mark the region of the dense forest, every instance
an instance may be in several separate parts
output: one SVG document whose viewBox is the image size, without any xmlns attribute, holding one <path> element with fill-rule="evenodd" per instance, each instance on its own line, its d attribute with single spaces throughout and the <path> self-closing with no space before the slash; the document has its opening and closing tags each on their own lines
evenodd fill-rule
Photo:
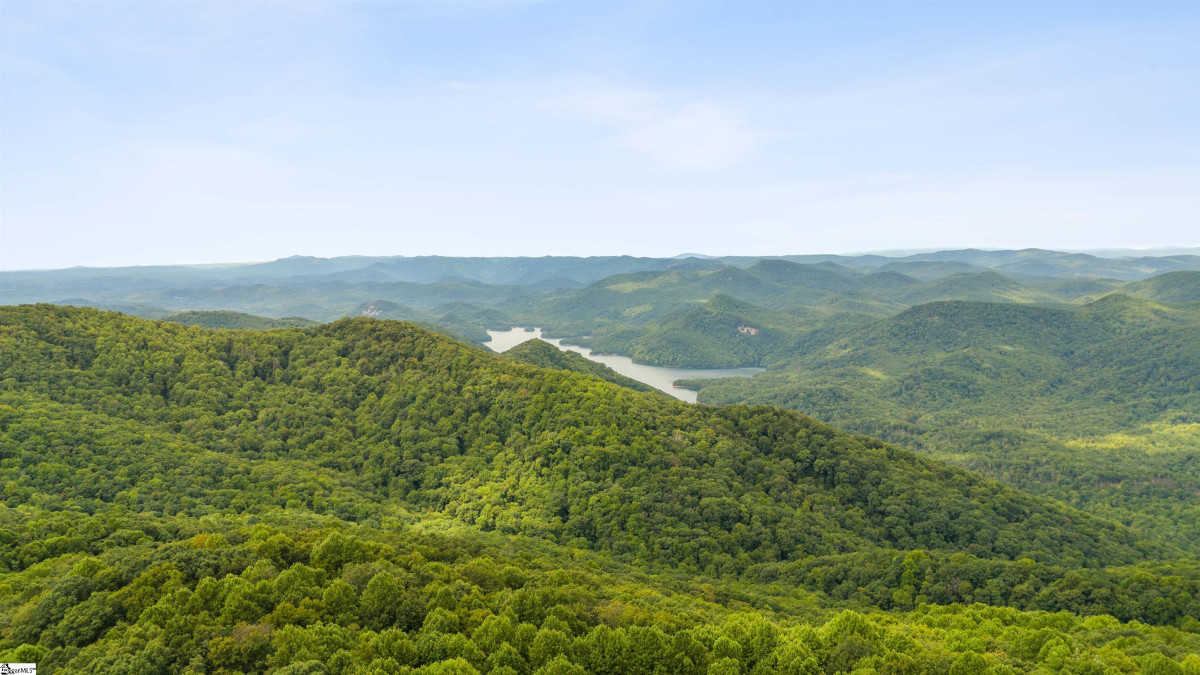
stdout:
<svg viewBox="0 0 1200 675">
<path fill-rule="evenodd" d="M 1085 304 L 1114 293 L 1154 302 L 1200 304 L 1200 271 L 1182 271 L 1122 284 L 1103 279 L 1013 278 L 988 270 L 923 279 L 894 271 L 879 269 L 864 273 L 830 264 L 808 265 L 779 260 L 764 260 L 746 268 L 730 266 L 718 269 L 680 270 L 614 275 L 577 290 L 548 295 L 534 303 L 511 303 L 503 305 L 521 324 L 552 328 L 557 336 L 590 336 L 597 349 L 641 350 L 640 358 L 650 363 L 697 366 L 716 365 L 694 357 L 674 344 L 654 344 L 655 339 L 697 337 L 698 323 L 685 317 L 687 311 L 717 301 L 707 312 L 730 318 L 746 314 L 757 315 L 764 324 L 797 324 L 811 330 L 825 325 L 858 327 L 863 318 L 888 318 L 916 306 L 939 301 L 963 301 L 1056 306 Z M 745 360 L 732 343 L 726 342 L 719 360 Z M 791 354 L 777 345 L 765 345 L 759 356 L 766 364 L 777 353 Z M 751 306 L 733 307 L 735 301 Z"/>
<path fill-rule="evenodd" d="M 799 307 L 786 311 L 775 311 L 719 293 L 704 304 L 680 309 L 642 325 L 618 323 L 598 328 L 591 337 L 578 341 L 604 353 L 628 354 L 638 362 L 664 366 L 705 368 L 751 366 L 781 366 L 784 359 L 806 353 L 876 321 L 875 317 L 861 313 L 821 310 Z"/>
<path fill-rule="evenodd" d="M 918 306 L 806 350 L 795 348 L 768 372 L 749 380 L 696 381 L 702 401 L 713 403 L 748 401 L 776 404 L 955 463 L 1119 521 L 1197 553 L 1200 536 L 1200 406 L 1200 308 L 1187 304 L 1168 305 L 1114 294 L 1081 306 L 1042 307 L 1016 304 L 945 302 Z"/>
<path fill-rule="evenodd" d="M 552 370 L 496 355 L 407 323 L 361 318 L 305 328 L 254 331 L 212 330 L 85 309 L 43 305 L 0 309 L 0 660 L 37 661 L 47 672 L 512 673 L 819 673 L 1200 672 L 1200 568 L 1179 544 L 872 439 L 773 406 L 691 406 L 550 363 Z"/>
<path fill-rule="evenodd" d="M 289 327 L 302 327 L 315 325 L 317 322 L 300 317 L 286 317 L 279 319 L 274 319 L 238 312 L 224 310 L 208 311 L 197 311 L 193 310 L 169 315 L 163 318 L 169 321 L 206 328 L 217 329 L 262 330 Z"/>
</svg>

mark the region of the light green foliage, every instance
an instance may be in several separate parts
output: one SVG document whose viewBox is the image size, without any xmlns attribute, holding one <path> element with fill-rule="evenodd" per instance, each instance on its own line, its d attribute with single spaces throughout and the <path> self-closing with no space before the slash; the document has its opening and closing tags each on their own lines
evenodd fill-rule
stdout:
<svg viewBox="0 0 1200 675">
<path fill-rule="evenodd" d="M 1195 462 L 1200 412 L 1200 311 L 1188 306 L 1159 304 L 1122 295 L 1111 295 L 1079 307 L 1050 307 L 968 302 L 941 302 L 919 306 L 777 363 L 769 372 L 746 380 L 697 381 L 688 385 L 701 388 L 700 401 L 712 403 L 751 402 L 781 405 L 949 461 L 1120 522 L 1195 553 L 1200 548 L 1200 463 Z"/>
<path fill-rule="evenodd" d="M 366 319 L 263 332 L 212 331 L 79 309 L 43 306 L 0 308 L 0 659 L 32 656 L 46 672 L 534 673 L 883 672 L 893 664 L 921 673 L 972 667 L 981 648 L 993 666 L 1056 668 L 1083 659 L 1117 669 L 1187 667 L 1200 639 L 1191 629 L 1200 594 L 1195 566 L 1154 562 L 1174 552 L 1109 522 L 777 408 L 690 406 L 581 375 L 510 362 L 409 325 Z"/>
</svg>

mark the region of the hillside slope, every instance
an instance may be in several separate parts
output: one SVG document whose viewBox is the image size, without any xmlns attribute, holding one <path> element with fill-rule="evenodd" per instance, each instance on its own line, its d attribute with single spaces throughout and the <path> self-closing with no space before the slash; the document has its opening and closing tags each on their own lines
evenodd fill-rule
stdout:
<svg viewBox="0 0 1200 675">
<path fill-rule="evenodd" d="M 988 270 L 921 280 L 886 268 L 867 274 L 835 265 L 794 263 L 784 260 L 763 260 L 747 268 L 729 266 L 718 269 L 652 271 L 610 276 L 579 290 L 549 296 L 515 311 L 522 314 L 523 322 L 551 327 L 556 333 L 578 337 L 678 320 L 678 314 L 716 298 L 755 305 L 760 311 L 802 308 L 808 311 L 849 312 L 883 317 L 895 314 L 912 306 L 935 301 L 959 300 L 1022 303 L 1071 301 L 1096 294 L 1096 286 L 1056 282 L 1049 285 L 1047 279 L 1016 280 Z M 647 359 L 656 360 L 663 356 L 648 356 L 655 350 L 647 350 Z M 1101 289 L 1110 291 L 1113 286 L 1102 284 Z M 715 362 L 692 365 L 715 366 Z"/>
<path fill-rule="evenodd" d="M 640 363 L 679 367 L 728 367 L 770 365 L 820 347 L 859 327 L 872 323 L 875 319 L 865 314 L 799 307 L 784 311 L 776 311 L 719 294 L 705 303 L 670 313 L 641 325 L 619 324 L 597 330 L 594 335 L 579 341 L 601 352 L 627 354 Z"/>
<path fill-rule="evenodd" d="M 36 660 L 50 672 L 323 672 L 519 673 L 642 672 L 655 663 L 665 672 L 841 672 L 899 662 L 929 673 L 982 664 L 1065 663 L 1075 659 L 1181 667 L 1200 639 L 1180 630 L 1058 615 L 1050 632 L 1041 616 L 1002 608 L 917 608 L 917 604 L 963 602 L 1105 614 L 1190 628 L 1200 590 L 1200 574 L 1185 565 L 1099 569 L 1172 554 L 1117 525 L 775 407 L 696 407 L 573 373 L 518 364 L 403 323 L 358 318 L 305 329 L 214 331 L 84 309 L 40 306 L 0 308 L 0 537 L 0 655 Z M 985 633 L 998 621 L 1009 627 L 986 657 L 973 657 L 941 625 L 914 631 L 924 615 Z M 878 617 L 824 611 L 837 602 L 898 610 Z M 1138 651 L 1112 642 L 1139 635 Z"/>
<path fill-rule="evenodd" d="M 260 330 L 291 327 L 303 327 L 315 325 L 317 322 L 300 317 L 290 317 L 275 319 L 238 312 L 219 310 L 214 311 L 190 311 L 177 313 L 164 317 L 164 320 L 211 329 L 237 329 Z"/>
<path fill-rule="evenodd" d="M 1125 293 L 1160 302 L 1200 302 L 1200 271 L 1179 271 L 1164 274 L 1128 284 L 1124 289 Z"/>
<path fill-rule="evenodd" d="M 1143 557 L 1132 533 L 929 460 L 844 434 L 802 416 L 768 407 L 713 409 L 666 401 L 575 374 L 530 368 L 461 345 L 408 324 L 357 318 L 300 330 L 227 334 L 71 308 L 22 307 L 2 309 L 7 331 L 4 388 L 60 405 L 88 405 L 148 425 L 196 428 L 188 437 L 209 447 L 250 450 L 262 458 L 319 458 L 324 466 L 352 472 L 370 486 L 363 499 L 398 498 L 417 507 L 440 509 L 474 525 L 704 569 L 740 569 L 754 562 L 791 559 L 876 545 L 971 550 L 980 555 L 1062 561 L 1132 562 Z M 74 493 L 80 486 L 70 481 L 54 487 Z M 112 491 L 131 479 L 113 475 Z M 734 537 L 729 531 L 739 524 L 748 530 Z"/>
<path fill-rule="evenodd" d="M 679 367 L 732 367 L 761 365 L 767 357 L 788 345 L 804 325 L 798 316 L 768 310 L 725 295 L 718 295 L 701 305 L 679 310 L 649 324 L 644 328 L 629 326 L 599 331 L 587 344 L 602 352 L 628 354 L 637 362 Z"/>
<path fill-rule="evenodd" d="M 1197 484 L 1195 426 L 1200 420 L 1200 312 L 1186 305 L 1163 305 L 1122 295 L 1110 295 L 1080 307 L 1048 307 L 987 303 L 941 302 L 919 306 L 852 333 L 755 378 L 753 384 L 731 380 L 696 382 L 702 401 L 716 403 L 746 401 L 779 404 L 958 463 L 1156 533 L 1162 537 L 1193 548 L 1200 539 L 1200 497 L 1189 487 Z M 1147 439 L 1158 446 L 1153 453 L 1143 449 Z M 1094 451 L 1081 453 L 1075 444 L 1091 446 Z"/>
</svg>

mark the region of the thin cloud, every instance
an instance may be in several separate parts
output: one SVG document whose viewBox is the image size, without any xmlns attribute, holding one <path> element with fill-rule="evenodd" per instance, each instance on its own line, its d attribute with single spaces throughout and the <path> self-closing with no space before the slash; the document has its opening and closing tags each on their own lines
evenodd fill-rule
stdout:
<svg viewBox="0 0 1200 675">
<path fill-rule="evenodd" d="M 555 100 L 554 107 L 568 116 L 611 127 L 613 131 L 611 138 L 615 145 L 649 160 L 657 166 L 678 170 L 715 170 L 733 167 L 743 161 L 758 145 L 763 135 L 746 124 L 736 112 L 726 105 L 705 101 L 679 103 L 668 101 L 665 97 L 636 90 L 613 88 L 596 88 L 580 91 Z"/>
<path fill-rule="evenodd" d="M 646 124 L 638 125 L 622 134 L 622 144 L 664 166 L 676 169 L 693 169 L 710 170 L 731 167 L 741 162 L 757 145 L 760 135 L 747 127 L 734 115 L 722 107 L 711 103 L 690 104 L 679 111 L 663 115 Z"/>
</svg>

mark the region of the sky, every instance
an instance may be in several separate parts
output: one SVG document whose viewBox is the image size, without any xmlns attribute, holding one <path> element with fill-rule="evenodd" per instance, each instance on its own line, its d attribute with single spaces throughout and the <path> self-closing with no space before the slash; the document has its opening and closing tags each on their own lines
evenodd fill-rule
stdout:
<svg viewBox="0 0 1200 675">
<path fill-rule="evenodd" d="M 0 1 L 0 269 L 267 260 L 290 255 L 563 255 L 788 254 L 924 248 L 1132 248 L 1200 245 L 1200 2 L 437 2 L 91 2 Z"/>
</svg>

